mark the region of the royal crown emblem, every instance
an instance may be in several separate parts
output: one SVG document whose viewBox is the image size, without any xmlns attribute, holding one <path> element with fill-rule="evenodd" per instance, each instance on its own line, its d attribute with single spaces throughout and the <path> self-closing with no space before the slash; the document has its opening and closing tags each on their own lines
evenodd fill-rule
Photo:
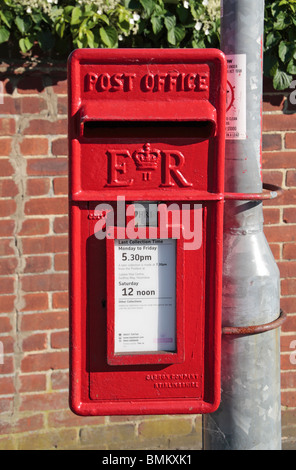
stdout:
<svg viewBox="0 0 296 470">
<path fill-rule="evenodd" d="M 157 168 L 159 159 L 161 155 L 161 151 L 157 149 L 152 149 L 150 143 L 145 143 L 142 148 L 135 151 L 134 152 L 132 156 L 136 164 L 137 170 L 144 171 L 149 171 L 154 170 Z"/>
</svg>

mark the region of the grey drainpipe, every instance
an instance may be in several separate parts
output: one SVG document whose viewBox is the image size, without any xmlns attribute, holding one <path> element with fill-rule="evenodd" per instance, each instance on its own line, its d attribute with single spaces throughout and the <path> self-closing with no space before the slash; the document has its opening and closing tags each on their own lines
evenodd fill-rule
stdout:
<svg viewBox="0 0 296 470">
<path fill-rule="evenodd" d="M 222 334 L 222 399 L 220 407 L 215 413 L 203 417 L 203 450 L 281 450 L 280 354 L 280 330 L 276 328 L 269 331 L 255 334 Z M 251 327 L 255 325 L 265 325 L 277 319 L 280 313 L 280 304 L 279 272 L 263 232 L 263 218 L 262 201 L 254 200 L 225 200 L 225 212 L 222 327 Z M 244 98 L 240 103 L 238 92 L 241 87 L 238 81 L 237 87 L 229 90 L 234 93 L 235 100 L 233 104 L 237 109 L 240 132 L 239 138 L 227 138 L 226 147 L 225 191 L 229 193 L 262 193 L 261 168 L 262 72 L 262 44 L 264 20 L 264 0 L 222 0 L 221 48 L 226 55 L 241 54 L 246 55 L 246 125 L 244 137 Z"/>
</svg>

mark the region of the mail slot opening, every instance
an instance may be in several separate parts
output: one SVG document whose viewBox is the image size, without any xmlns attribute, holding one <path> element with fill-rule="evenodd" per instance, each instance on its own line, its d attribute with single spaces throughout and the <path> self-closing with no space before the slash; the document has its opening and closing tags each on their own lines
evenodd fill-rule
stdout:
<svg viewBox="0 0 296 470">
<path fill-rule="evenodd" d="M 181 122 L 177 121 L 159 121 L 155 122 L 145 121 L 129 121 L 125 122 L 117 121 L 103 121 L 93 120 L 91 121 L 85 121 L 83 127 L 83 136 L 86 138 L 127 138 L 142 137 L 181 138 L 190 138 L 207 139 L 211 137 L 215 134 L 215 122 L 207 120 L 205 121 L 185 121 Z"/>
</svg>

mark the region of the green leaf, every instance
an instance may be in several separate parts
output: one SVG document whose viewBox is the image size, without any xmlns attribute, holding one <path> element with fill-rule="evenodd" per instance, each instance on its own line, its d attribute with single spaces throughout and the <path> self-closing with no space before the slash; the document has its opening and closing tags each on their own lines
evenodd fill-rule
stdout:
<svg viewBox="0 0 296 470">
<path fill-rule="evenodd" d="M 286 72 L 279 69 L 278 69 L 275 74 L 273 80 L 273 85 L 275 89 L 279 90 L 283 90 L 289 88 L 291 82 L 293 77 L 292 76 L 287 74 Z"/>
<path fill-rule="evenodd" d="M 8 30 L 4 27 L 0 27 L 0 43 L 2 43 L 8 41 L 8 40 L 10 36 L 10 31 Z"/>
<path fill-rule="evenodd" d="M 288 64 L 287 68 L 287 72 L 292 75 L 296 75 L 296 64 L 294 60 L 292 59 L 291 59 Z"/>
<path fill-rule="evenodd" d="M 155 16 L 151 18 L 152 29 L 154 34 L 156 35 L 157 34 L 162 30 L 163 26 L 163 21 L 161 17 L 159 17 Z"/>
<path fill-rule="evenodd" d="M 72 11 L 71 18 L 71 25 L 79 24 L 80 20 L 81 15 L 82 17 L 82 12 L 80 8 L 78 7 L 74 7 Z"/>
<path fill-rule="evenodd" d="M 288 53 L 289 49 L 288 45 L 283 41 L 281 41 L 279 45 L 279 56 L 283 63 L 284 62 L 286 61 L 286 57 Z"/>
<path fill-rule="evenodd" d="M 15 19 L 15 23 L 20 32 L 23 34 L 27 33 L 31 26 L 32 26 L 32 22 L 31 18 L 27 16 L 23 18 L 22 18 L 18 16 Z"/>
<path fill-rule="evenodd" d="M 272 47 L 278 43 L 281 38 L 281 34 L 277 31 L 271 31 L 267 36 L 265 42 L 267 48 L 268 48 Z"/>
<path fill-rule="evenodd" d="M 25 53 L 29 51 L 33 46 L 34 42 L 29 39 L 29 37 L 24 37 L 26 38 L 21 38 L 19 41 L 19 45 L 22 52 Z"/>
<path fill-rule="evenodd" d="M 8 28 L 12 27 L 11 26 L 11 21 L 10 23 L 8 16 L 7 18 L 7 13 L 9 12 L 5 12 L 0 10 L 0 16 L 1 20 L 5 23 Z"/>
<path fill-rule="evenodd" d="M 282 30 L 288 27 L 291 23 L 290 19 L 286 13 L 282 11 L 277 15 L 276 20 L 273 26 L 274 26 L 274 29 L 278 30 Z"/>
<path fill-rule="evenodd" d="M 140 0 L 140 2 L 146 12 L 148 16 L 152 16 L 151 15 L 153 12 L 156 5 L 156 2 L 153 0 Z"/>
<path fill-rule="evenodd" d="M 94 48 L 95 47 L 94 44 L 94 35 L 92 31 L 90 30 L 88 30 L 86 31 L 87 43 L 90 48 Z"/>
<path fill-rule="evenodd" d="M 164 18 L 164 23 L 168 31 L 172 30 L 176 25 L 176 17 L 173 15 L 169 15 Z"/>
<path fill-rule="evenodd" d="M 101 27 L 100 30 L 100 35 L 101 39 L 105 45 L 109 48 L 113 48 L 116 47 L 118 39 L 118 37 L 117 32 L 115 28 L 111 26 L 107 26 L 105 27 Z"/>
</svg>

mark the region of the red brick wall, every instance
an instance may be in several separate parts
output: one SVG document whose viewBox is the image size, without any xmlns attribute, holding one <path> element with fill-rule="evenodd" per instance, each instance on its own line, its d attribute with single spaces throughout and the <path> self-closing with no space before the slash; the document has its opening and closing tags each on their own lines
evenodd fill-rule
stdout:
<svg viewBox="0 0 296 470">
<path fill-rule="evenodd" d="M 281 308 L 288 314 L 288 318 L 282 329 L 281 341 L 282 387 L 282 416 L 284 441 L 288 446 L 290 441 L 296 440 L 296 366 L 295 362 L 296 338 L 296 169 L 296 105 L 293 101 L 293 95 L 294 88 L 281 92 L 274 91 L 270 83 L 265 80 L 264 85 L 263 127 L 263 151 L 262 164 L 264 181 L 281 186 L 284 190 L 281 196 L 264 204 L 265 228 L 265 233 L 280 270 L 281 284 Z"/>
<path fill-rule="evenodd" d="M 80 418 L 70 412 L 68 406 L 68 363 L 67 254 L 67 95 L 65 65 L 28 70 L 20 66 L 7 64 L 0 67 L 0 79 L 4 86 L 4 99 L 0 107 L 0 337 L 4 349 L 4 363 L 0 365 L 0 449 L 98 448 L 103 449 L 161 448 L 174 449 L 181 445 L 187 449 L 201 448 L 201 416 Z M 288 314 L 288 320 L 282 330 L 282 381 L 283 437 L 292 443 L 295 437 L 296 393 L 296 366 L 291 363 L 291 342 L 296 339 L 296 240 L 296 115 L 288 104 L 287 94 L 276 93 L 267 85 L 264 100 L 263 176 L 265 181 L 282 186 L 285 190 L 282 196 L 265 204 L 265 231 L 281 271 L 282 285 L 282 307 Z"/>
</svg>

